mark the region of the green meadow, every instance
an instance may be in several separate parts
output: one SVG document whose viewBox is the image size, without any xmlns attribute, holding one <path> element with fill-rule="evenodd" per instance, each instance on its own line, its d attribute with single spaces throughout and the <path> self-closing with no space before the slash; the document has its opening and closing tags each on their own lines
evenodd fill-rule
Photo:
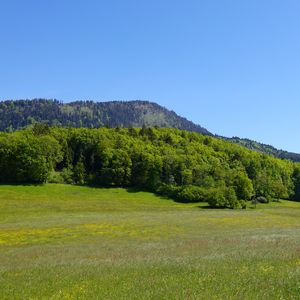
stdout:
<svg viewBox="0 0 300 300">
<path fill-rule="evenodd" d="M 40 186 L 0 186 L 0 299 L 300 299 L 300 203 L 287 201 L 276 203 L 258 205 L 256 209 L 250 207 L 246 210 L 232 210 L 210 209 L 204 204 L 183 204 L 159 197 L 150 193 L 118 188 L 107 189 L 54 184 Z"/>
</svg>

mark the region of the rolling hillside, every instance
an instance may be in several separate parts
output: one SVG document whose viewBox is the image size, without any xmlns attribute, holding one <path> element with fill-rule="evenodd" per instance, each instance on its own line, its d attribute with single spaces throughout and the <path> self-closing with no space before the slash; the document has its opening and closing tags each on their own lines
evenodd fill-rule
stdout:
<svg viewBox="0 0 300 300">
<path fill-rule="evenodd" d="M 223 137 L 222 138 L 228 141 L 245 147 L 252 150 L 279 158 L 283 159 L 287 159 L 296 162 L 300 162 L 300 154 L 286 151 L 279 149 L 277 149 L 273 146 L 261 143 L 248 139 L 236 137 L 229 138 Z"/>
<path fill-rule="evenodd" d="M 54 126 L 81 127 L 93 128 L 104 127 L 132 127 L 153 126 L 175 128 L 211 135 L 209 131 L 198 125 L 155 103 L 144 101 L 114 101 L 106 102 L 78 101 L 65 104 L 56 100 L 36 99 L 32 100 L 5 101 L 0 102 L 0 131 L 11 131 L 18 129 L 36 122 L 44 122 Z"/>
<path fill-rule="evenodd" d="M 35 99 L 31 100 L 9 100 L 0 102 L 0 131 L 6 131 L 10 132 L 24 127 L 37 122 L 41 122 L 46 123 L 52 126 L 97 128 L 100 127 L 135 127 L 150 126 L 176 128 L 212 136 L 213 134 L 201 126 L 196 124 L 153 102 L 136 100 L 134 101 L 113 101 L 105 102 L 79 101 L 68 103 L 63 103 L 57 100 L 41 99 Z M 215 136 L 258 152 L 284 159 L 288 159 L 296 162 L 300 162 L 300 154 L 277 149 L 272 146 L 256 142 L 252 140 L 235 137 L 231 138 Z"/>
</svg>

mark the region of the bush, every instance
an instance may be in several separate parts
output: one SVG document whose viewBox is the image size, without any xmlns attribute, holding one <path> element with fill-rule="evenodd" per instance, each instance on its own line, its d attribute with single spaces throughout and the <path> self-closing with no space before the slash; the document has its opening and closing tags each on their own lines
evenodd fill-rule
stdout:
<svg viewBox="0 0 300 300">
<path fill-rule="evenodd" d="M 182 202 L 187 202 L 185 203 L 194 202 L 201 202 L 206 201 L 207 197 L 207 190 L 203 188 L 196 186 L 183 186 L 176 196 L 176 199 Z"/>
<path fill-rule="evenodd" d="M 260 196 L 258 198 L 257 196 L 255 200 L 257 201 L 255 202 L 264 203 L 269 203 L 270 202 L 269 199 L 265 198 L 267 197 Z"/>
<path fill-rule="evenodd" d="M 50 172 L 47 182 L 50 183 L 65 183 L 64 180 L 64 178 L 62 177 L 60 172 L 53 171 L 51 172 Z"/>
<path fill-rule="evenodd" d="M 162 184 L 154 191 L 157 193 L 161 195 L 176 199 L 177 199 L 177 195 L 179 192 L 181 188 L 174 185 L 166 184 Z"/>
<path fill-rule="evenodd" d="M 238 201 L 235 191 L 232 187 L 222 187 L 220 188 L 216 188 L 210 189 L 208 197 L 208 202 L 211 207 L 222 208 L 240 208 L 241 206 L 241 201 Z"/>
<path fill-rule="evenodd" d="M 67 184 L 72 184 L 73 182 L 73 171 L 69 168 L 64 168 L 63 170 L 62 168 L 61 174 L 60 172 L 62 179 L 63 177 L 63 182 Z"/>
<path fill-rule="evenodd" d="M 66 184 L 70 184 L 74 183 L 73 179 L 74 175 L 73 171 L 69 168 L 65 168 L 61 170 L 63 171 L 54 171 L 50 172 L 50 173 L 47 180 L 48 183 L 55 183 Z"/>
<path fill-rule="evenodd" d="M 239 201 L 242 209 L 246 209 L 247 207 L 247 202 L 243 200 L 241 200 Z"/>
</svg>

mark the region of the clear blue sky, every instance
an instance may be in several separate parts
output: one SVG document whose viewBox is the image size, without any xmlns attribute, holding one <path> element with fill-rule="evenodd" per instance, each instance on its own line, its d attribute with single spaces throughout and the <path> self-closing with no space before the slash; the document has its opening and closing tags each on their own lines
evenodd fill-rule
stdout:
<svg viewBox="0 0 300 300">
<path fill-rule="evenodd" d="M 295 152 L 300 152 L 300 0 L 195 0 L 191 1 L 161 0 L 48 0 L 0 0 L 0 99 L 53 98 L 68 101 L 79 99 L 110 100 L 144 99 L 154 101 L 169 108 L 216 133 L 227 136 L 247 137 Z"/>
</svg>

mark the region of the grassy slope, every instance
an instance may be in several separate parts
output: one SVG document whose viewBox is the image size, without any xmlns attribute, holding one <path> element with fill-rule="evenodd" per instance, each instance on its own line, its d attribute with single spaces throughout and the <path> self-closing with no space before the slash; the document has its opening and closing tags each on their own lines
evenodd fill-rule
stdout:
<svg viewBox="0 0 300 300">
<path fill-rule="evenodd" d="M 1 299 L 182 299 L 299 299 L 300 289 L 300 203 L 286 202 L 259 207 L 255 210 L 240 211 L 204 209 L 196 205 L 179 204 L 142 192 L 128 192 L 123 189 L 98 189 L 83 187 L 56 185 L 44 186 L 0 186 L 0 291 Z"/>
</svg>

